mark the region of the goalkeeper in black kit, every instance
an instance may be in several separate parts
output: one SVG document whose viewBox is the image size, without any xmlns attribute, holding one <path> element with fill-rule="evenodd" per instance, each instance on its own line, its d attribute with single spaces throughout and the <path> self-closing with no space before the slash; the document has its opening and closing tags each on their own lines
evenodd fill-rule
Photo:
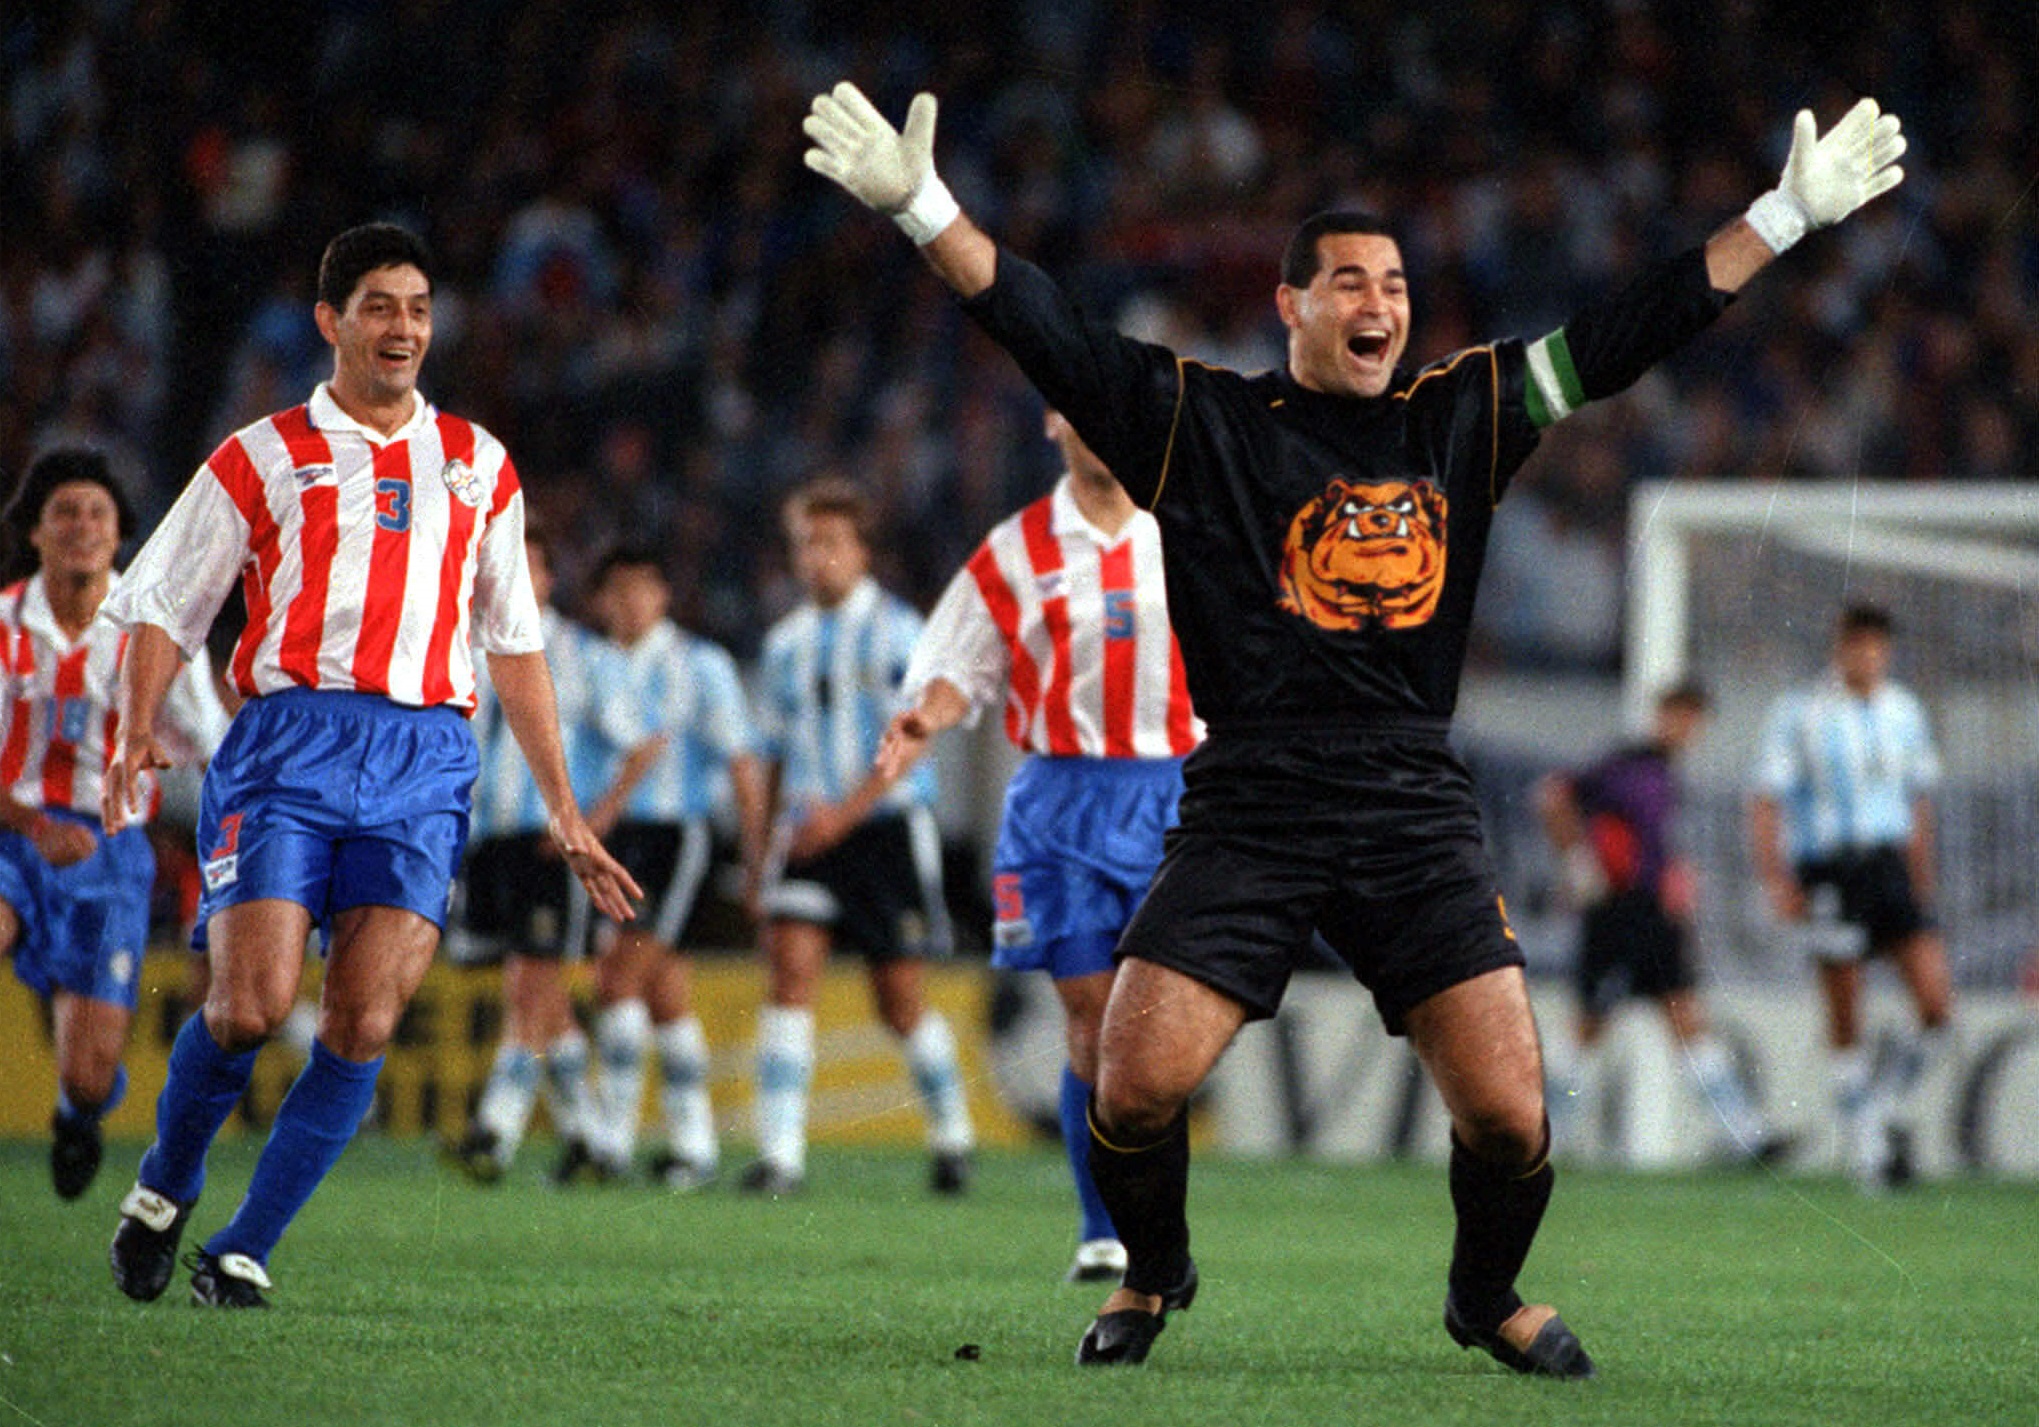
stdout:
<svg viewBox="0 0 2039 1427">
<path fill-rule="evenodd" d="M 1275 302 L 1289 334 L 1287 369 L 1248 378 L 1118 334 L 965 218 L 932 167 L 936 100 L 917 95 L 900 133 L 849 83 L 816 98 L 805 123 L 808 165 L 902 226 L 938 274 L 1162 527 L 1169 604 L 1207 742 L 1187 760 L 1179 820 L 1145 901 L 1121 939 L 1091 1112 L 1093 1174 L 1129 1255 L 1128 1271 L 1078 1345 L 1079 1364 L 1142 1363 L 1172 1311 L 1189 1307 L 1199 1284 L 1188 1233 L 1186 1103 L 1245 1021 L 1271 1015 L 1318 932 L 1370 991 L 1390 1032 L 1408 1036 L 1451 1117 L 1450 1192 L 1457 1219 L 1442 1313 L 1450 1337 L 1522 1373 L 1589 1378 L 1595 1365 L 1553 1307 L 1523 1301 L 1515 1286 L 1553 1189 L 1540 1050 L 1515 938 L 1483 843 L 1471 780 L 1447 742 L 1492 511 L 1545 429 L 1587 401 L 1613 395 L 1708 326 L 1743 284 L 1810 229 L 1832 224 L 1900 181 L 1901 127 L 1865 98 L 1821 137 L 1810 112 L 1799 113 L 1781 182 L 1698 248 L 1658 265 L 1543 338 L 1473 347 L 1414 372 L 1403 368 L 1411 301 L 1397 241 L 1383 221 L 1355 213 L 1322 213 L 1302 223 L 1285 252 Z"/>
</svg>

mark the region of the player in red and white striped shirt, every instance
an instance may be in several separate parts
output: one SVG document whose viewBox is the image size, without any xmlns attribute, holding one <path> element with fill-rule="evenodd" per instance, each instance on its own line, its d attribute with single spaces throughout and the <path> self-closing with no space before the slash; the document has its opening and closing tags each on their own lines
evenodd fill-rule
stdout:
<svg viewBox="0 0 2039 1427">
<path fill-rule="evenodd" d="M 0 956 L 12 956 L 17 976 L 50 1005 L 59 1093 L 52 1121 L 51 1178 L 60 1197 L 76 1198 L 94 1181 L 102 1153 L 101 1122 L 123 1099 L 127 1077 L 121 1062 L 137 1000 L 156 864 L 145 829 L 137 825 L 106 831 L 100 821 L 101 773 L 115 743 L 115 693 L 128 637 L 95 616 L 118 579 L 112 561 L 130 522 L 127 506 L 102 454 L 62 447 L 35 461 L 0 521 L 9 544 L 9 566 L 25 554 L 29 574 L 0 590 L 0 896 Z M 227 724 L 202 651 L 170 690 L 164 719 L 181 761 L 201 761 L 217 746 Z"/>
<path fill-rule="evenodd" d="M 464 716 L 475 702 L 469 619 L 507 723 L 531 765 L 564 857 L 605 913 L 626 921 L 638 887 L 586 828 L 569 786 L 523 541 L 523 498 L 504 448 L 477 425 L 434 409 L 415 388 L 432 333 L 431 259 L 417 238 L 389 224 L 368 224 L 335 237 L 321 261 L 315 317 L 335 356 L 334 375 L 304 404 L 255 423 L 221 443 L 134 562 L 106 612 L 133 636 L 122 684 L 122 742 L 106 778 L 105 811 L 110 827 L 125 817 L 139 773 L 160 761 L 154 717 L 181 656 L 199 645 L 237 576 L 250 616 L 229 671 L 247 700 L 207 773 L 198 833 L 204 880 L 199 936 L 212 965 L 207 1004 L 179 1033 L 157 1117 L 157 1136 L 123 1205 L 111 1255 L 116 1283 L 133 1298 L 154 1299 L 166 1286 L 184 1224 L 203 1184 L 205 1151 L 246 1084 L 258 1049 L 290 1012 L 311 928 L 320 927 L 328 950 L 316 1039 L 305 1069 L 281 1105 L 241 1208 L 193 1259 L 193 1299 L 219 1307 L 263 1306 L 268 1253 L 346 1145 L 370 1105 L 383 1050 L 435 951 L 465 833 L 478 752 Z"/>
<path fill-rule="evenodd" d="M 945 590 L 915 648 L 902 689 L 917 702 L 891 720 L 878 759 L 877 780 L 901 777 L 937 733 L 1002 702 L 1010 740 L 1029 755 L 1008 788 L 994 865 L 995 966 L 1049 972 L 1066 1011 L 1069 1053 L 1060 1101 L 1061 1128 L 1083 1215 L 1071 1280 L 1116 1278 L 1126 1258 L 1089 1175 L 1086 1108 L 1096 1072 L 1098 1028 L 1112 982 L 1113 948 L 1152 876 L 1181 791 L 1181 760 L 1201 739 L 1167 612 L 1157 522 L 1137 507 L 1059 413 L 1049 411 L 1045 430 L 1063 454 L 1068 471 L 1052 492 L 996 526 Z"/>
</svg>

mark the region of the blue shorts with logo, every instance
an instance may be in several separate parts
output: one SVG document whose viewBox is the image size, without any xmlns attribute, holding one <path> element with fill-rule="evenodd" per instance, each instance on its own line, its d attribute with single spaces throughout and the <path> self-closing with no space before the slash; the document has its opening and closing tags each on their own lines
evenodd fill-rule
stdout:
<svg viewBox="0 0 2039 1427">
<path fill-rule="evenodd" d="M 1113 947 L 1144 895 L 1162 855 L 1165 831 L 1174 823 L 1183 781 L 1180 759 L 1035 758 L 1026 759 L 1008 786 L 994 861 L 994 967 L 1046 971 L 1059 980 L 1113 969 Z"/>
<path fill-rule="evenodd" d="M 204 778 L 197 842 L 203 885 L 193 946 L 206 947 L 208 919 L 224 908 L 259 899 L 284 899 L 305 906 L 329 942 L 333 917 L 351 908 L 374 905 L 412 910 L 443 928 L 452 885 L 466 841 L 479 752 L 467 721 L 453 707 L 411 708 L 370 693 L 290 690 L 252 699 L 238 713 Z"/>
<path fill-rule="evenodd" d="M 147 941 L 155 860 L 145 829 L 132 825 L 107 838 L 96 819 L 54 807 L 45 816 L 85 826 L 98 838 L 98 846 L 89 857 L 61 869 L 50 865 L 23 834 L 0 832 L 0 898 L 14 908 L 22 928 L 13 959 L 17 977 L 44 1000 L 61 991 L 121 1006 L 132 1012 L 137 1002 L 139 976 Z"/>
</svg>

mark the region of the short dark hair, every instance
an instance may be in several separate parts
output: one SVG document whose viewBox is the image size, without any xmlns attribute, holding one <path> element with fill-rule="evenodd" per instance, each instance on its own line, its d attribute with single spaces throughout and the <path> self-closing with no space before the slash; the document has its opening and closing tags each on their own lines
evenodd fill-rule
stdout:
<svg viewBox="0 0 2039 1427">
<path fill-rule="evenodd" d="M 647 569 L 655 573 L 662 583 L 670 586 L 672 582 L 662 554 L 651 545 L 640 543 L 623 543 L 608 549 L 599 560 L 590 577 L 589 586 L 591 590 L 600 590 L 613 574 L 620 570 L 633 569 Z"/>
<path fill-rule="evenodd" d="M 1840 616 L 1837 627 L 1837 635 L 1843 638 L 1860 633 L 1872 633 L 1888 638 L 1894 633 L 1894 620 L 1888 610 L 1881 606 L 1864 601 L 1846 606 Z"/>
<path fill-rule="evenodd" d="M 796 489 L 786 503 L 787 513 L 807 516 L 832 515 L 847 518 L 852 524 L 860 540 L 867 546 L 871 544 L 874 515 L 871 500 L 861 487 L 844 477 L 831 475 L 816 478 Z"/>
<path fill-rule="evenodd" d="M 1367 212 L 1355 210 L 1324 210 L 1307 217 L 1291 235 L 1282 257 L 1281 280 L 1285 285 L 1296 288 L 1307 287 L 1320 269 L 1319 241 L 1323 236 L 1343 234 L 1367 234 L 1387 237 L 1400 245 L 1399 237 L 1386 220 Z"/>
<path fill-rule="evenodd" d="M 425 277 L 429 287 L 434 281 L 434 264 L 429 250 L 421 238 L 397 224 L 376 221 L 351 228 L 331 239 L 322 256 L 317 279 L 317 301 L 343 312 L 363 276 L 379 268 L 404 265 L 416 267 Z"/>
</svg>

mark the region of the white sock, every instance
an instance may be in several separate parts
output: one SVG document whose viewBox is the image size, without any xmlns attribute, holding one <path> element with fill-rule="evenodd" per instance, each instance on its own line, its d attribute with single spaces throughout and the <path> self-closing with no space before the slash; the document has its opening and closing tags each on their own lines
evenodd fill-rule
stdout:
<svg viewBox="0 0 2039 1427">
<path fill-rule="evenodd" d="M 1871 1078 L 1872 1065 L 1867 1049 L 1859 1044 L 1844 1049 L 1829 1048 L 1829 1067 L 1841 1137 L 1840 1152 L 1844 1166 L 1859 1173 L 1880 1162 L 1881 1152 L 1880 1116 L 1875 1113 L 1875 1089 Z"/>
<path fill-rule="evenodd" d="M 756 1051 L 756 1137 L 760 1160 L 793 1174 L 804 1174 L 808 1101 L 814 1062 L 814 1017 L 811 1008 L 781 1006 L 768 1003 L 759 1010 Z"/>
<path fill-rule="evenodd" d="M 962 1153 L 974 1147 L 974 1136 L 952 1030 L 939 1012 L 927 1010 L 911 1033 L 904 1038 L 903 1047 L 907 1065 L 921 1097 L 927 1122 L 929 1148 L 936 1153 Z"/>
<path fill-rule="evenodd" d="M 708 1081 L 711 1056 L 699 1019 L 689 1016 L 655 1028 L 654 1040 L 662 1072 L 661 1105 L 673 1154 L 703 1170 L 715 1167 L 718 1156 L 716 1132 Z"/>
<path fill-rule="evenodd" d="M 589 1047 L 585 1034 L 577 1026 L 556 1037 L 545 1051 L 541 1091 L 556 1134 L 563 1140 L 585 1136 L 590 1118 L 588 1102 Z"/>
<path fill-rule="evenodd" d="M 499 1046 L 475 1113 L 476 1125 L 493 1133 L 497 1141 L 495 1157 L 499 1164 L 507 1165 L 513 1158 L 524 1134 L 536 1099 L 539 1068 L 535 1055 L 526 1047 L 506 1042 Z"/>
<path fill-rule="evenodd" d="M 1748 1154 L 1761 1147 L 1770 1134 L 1767 1122 L 1755 1103 L 1726 1045 L 1711 1034 L 1704 1034 L 1686 1042 L 1685 1051 L 1690 1069 L 1701 1091 L 1735 1149 Z"/>
<path fill-rule="evenodd" d="M 1944 1026 L 1921 1028 L 1901 1048 L 1889 1090 L 1888 1112 L 1892 1122 L 1909 1129 L 1918 1121 L 1917 1095 L 1947 1051 L 1951 1040 L 1951 1028 Z"/>
<path fill-rule="evenodd" d="M 590 1098 L 594 1110 L 587 1139 L 595 1156 L 613 1169 L 627 1166 L 633 1154 L 642 1099 L 644 1054 L 651 1037 L 651 1020 L 645 1002 L 632 999 L 610 1005 L 597 1014 L 595 1044 L 601 1067 L 600 1083 Z"/>
</svg>

